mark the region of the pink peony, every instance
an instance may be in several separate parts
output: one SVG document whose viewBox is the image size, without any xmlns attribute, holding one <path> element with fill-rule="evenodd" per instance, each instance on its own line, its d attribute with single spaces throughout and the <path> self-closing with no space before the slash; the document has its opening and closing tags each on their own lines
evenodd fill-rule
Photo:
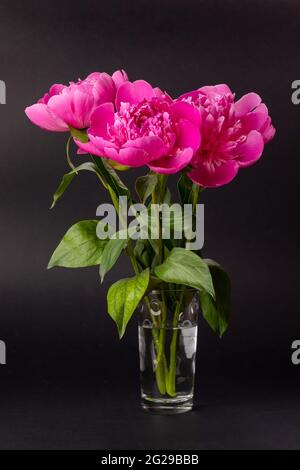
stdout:
<svg viewBox="0 0 300 470">
<path fill-rule="evenodd" d="M 249 166 L 256 162 L 262 154 L 265 144 L 274 137 L 275 130 L 271 123 L 271 119 L 268 114 L 268 110 L 257 93 L 248 93 L 235 103 L 234 95 L 226 84 L 212 86 L 207 86 L 183 95 L 179 98 L 180 102 L 192 103 L 201 113 L 201 130 L 202 142 L 191 163 L 193 169 L 188 174 L 192 181 L 204 187 L 217 187 L 229 183 L 236 175 L 240 168 Z"/>
<path fill-rule="evenodd" d="M 123 71 L 117 71 L 111 76 L 105 73 L 95 72 L 91 74 L 84 80 L 80 80 L 67 86 L 59 84 L 53 85 L 47 93 L 35 104 L 26 108 L 25 113 L 32 122 L 40 127 L 49 131 L 54 131 L 61 132 L 68 131 L 70 126 L 77 129 L 84 129 L 90 127 L 90 118 L 93 111 L 101 104 L 107 102 L 114 102 L 117 89 L 123 82 L 127 80 L 127 74 Z"/>
<path fill-rule="evenodd" d="M 128 82 L 121 84 L 116 95 L 116 112 L 112 103 L 105 103 L 98 107 L 91 116 L 91 126 L 88 130 L 89 143 L 83 143 L 75 140 L 81 150 L 101 157 L 105 157 L 124 165 L 134 167 L 147 165 L 156 172 L 169 174 L 177 172 L 189 164 L 195 151 L 200 146 L 200 115 L 193 105 L 183 102 L 175 102 L 158 88 L 152 88 L 150 84 L 142 80 L 138 80 L 132 83 Z"/>
</svg>

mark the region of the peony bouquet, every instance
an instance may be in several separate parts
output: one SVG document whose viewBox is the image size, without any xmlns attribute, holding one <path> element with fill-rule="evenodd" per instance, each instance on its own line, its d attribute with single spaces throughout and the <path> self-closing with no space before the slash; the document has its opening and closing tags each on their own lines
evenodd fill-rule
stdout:
<svg viewBox="0 0 300 470">
<path fill-rule="evenodd" d="M 84 79 L 67 85 L 56 84 L 35 104 L 26 108 L 25 113 L 33 123 L 45 130 L 67 133 L 66 157 L 70 170 L 63 177 L 54 195 L 52 207 L 56 204 L 75 177 L 84 170 L 95 173 L 99 182 L 109 193 L 113 205 L 101 204 L 95 213 L 103 219 L 79 221 L 67 231 L 50 259 L 49 268 L 56 266 L 75 268 L 98 265 L 101 283 L 123 252 L 129 256 L 134 273 L 133 277 L 119 280 L 110 287 L 107 295 L 109 315 L 114 319 L 121 338 L 134 312 L 138 312 L 142 400 L 144 408 L 170 412 L 187 411 L 192 406 L 197 335 L 197 315 L 200 310 L 211 328 L 221 336 L 227 330 L 229 313 L 230 285 L 228 275 L 217 262 L 202 257 L 204 214 L 198 197 L 205 188 L 214 188 L 227 184 L 236 177 L 240 169 L 252 165 L 261 157 L 265 144 L 273 138 L 275 131 L 265 105 L 258 94 L 251 92 L 236 100 L 234 94 L 227 85 L 205 86 L 174 99 L 167 93 L 143 80 L 129 81 L 125 71 L 117 71 L 111 76 L 105 73 L 95 72 Z M 125 185 L 121 176 L 134 167 L 143 167 L 144 174 L 136 179 L 135 192 Z M 172 195 L 167 183 L 170 175 L 177 175 L 178 195 Z M 71 159 L 71 149 L 76 149 L 76 154 Z"/>
</svg>

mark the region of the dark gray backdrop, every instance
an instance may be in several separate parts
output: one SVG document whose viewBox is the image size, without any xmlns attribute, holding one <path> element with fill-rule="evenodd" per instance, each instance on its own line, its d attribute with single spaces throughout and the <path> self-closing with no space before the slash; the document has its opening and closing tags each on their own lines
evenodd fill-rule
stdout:
<svg viewBox="0 0 300 470">
<path fill-rule="evenodd" d="M 7 366 L 0 366 L 0 448 L 139 448 L 174 449 L 227 448 L 299 448 L 299 388 L 300 368 L 291 364 L 291 342 L 300 338 L 298 260 L 299 138 L 300 108 L 291 103 L 291 82 L 299 78 L 300 3 L 296 0 L 126 1 L 25 1 L 2 0 L 0 4 L 0 78 L 7 84 L 7 104 L 0 106 L 1 229 L 0 234 L 0 338 L 7 343 Z M 111 72 L 118 68 L 126 69 L 131 80 L 143 78 L 168 90 L 173 97 L 202 85 L 227 82 L 238 96 L 250 91 L 258 92 L 267 104 L 277 130 L 276 138 L 267 147 L 259 164 L 241 172 L 229 186 L 204 192 L 206 225 L 205 255 L 219 260 L 231 275 L 233 290 L 231 328 L 221 341 L 200 321 L 196 395 L 198 407 L 191 414 L 174 417 L 145 416 L 138 408 L 138 367 L 136 325 L 133 319 L 124 340 L 119 342 L 114 325 L 106 313 L 106 291 L 111 282 L 132 272 L 127 260 L 123 259 L 100 287 L 97 269 L 45 271 L 49 256 L 68 227 L 79 219 L 94 218 L 96 207 L 107 198 L 92 174 L 81 174 L 53 211 L 48 210 L 53 192 L 67 167 L 64 155 L 65 135 L 44 132 L 31 124 L 24 115 L 23 109 L 40 97 L 50 84 L 74 80 L 95 70 Z M 132 186 L 133 174 L 127 174 L 127 185 Z"/>
</svg>

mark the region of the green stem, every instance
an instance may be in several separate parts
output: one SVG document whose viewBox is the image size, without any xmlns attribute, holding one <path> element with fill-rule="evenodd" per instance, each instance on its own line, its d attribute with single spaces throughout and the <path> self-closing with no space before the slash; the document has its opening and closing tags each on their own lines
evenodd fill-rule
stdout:
<svg viewBox="0 0 300 470">
<path fill-rule="evenodd" d="M 149 298 L 145 295 L 145 301 L 151 318 L 153 323 L 152 333 L 155 346 L 157 353 L 157 363 L 155 371 L 157 385 L 159 390 L 160 394 L 164 395 L 166 391 L 166 386 L 165 382 L 167 367 L 167 363 L 166 359 L 161 343 L 161 334 L 163 330 L 160 330 L 155 317 L 152 313 Z M 127 254 L 128 254 L 135 273 L 135 274 L 139 274 L 140 270 L 136 259 L 134 253 L 132 242 L 129 237 L 127 247 Z M 111 197 L 112 202 L 116 210 L 119 216 L 119 208 L 117 199 L 115 193 L 107 181 L 103 181 L 101 176 L 97 173 L 102 183 L 108 190 Z M 67 144 L 67 156 L 69 164 L 73 165 L 72 164 L 69 157 L 69 150 L 70 138 Z"/>
<path fill-rule="evenodd" d="M 161 378 L 163 381 L 164 386 L 162 388 L 164 395 L 167 391 L 166 387 L 167 387 L 166 383 L 168 374 L 168 368 L 165 353 L 166 330 L 167 324 L 166 300 L 165 296 L 164 287 L 162 284 L 161 291 L 161 327 L 159 337 L 159 343 L 157 357 L 158 364 L 162 364 L 161 369 Z M 164 259 L 164 246 L 162 236 L 162 225 L 161 214 L 159 214 L 159 263 L 163 263 Z M 159 200 L 163 200 L 165 189 L 166 178 L 164 178 L 162 187 L 161 188 L 161 192 L 158 196 Z M 154 195 L 154 200 L 156 200 L 156 195 Z"/>
<path fill-rule="evenodd" d="M 133 247 L 132 242 L 130 238 L 128 238 L 127 249 L 128 254 L 130 258 L 135 274 L 139 274 L 139 269 L 137 261 L 134 255 Z"/>
<path fill-rule="evenodd" d="M 73 164 L 70 157 L 70 143 L 72 139 L 72 135 L 70 135 L 67 141 L 66 148 L 66 153 L 67 161 L 69 165 L 72 170 L 76 171 L 76 167 Z"/>
<path fill-rule="evenodd" d="M 152 333 L 153 338 L 155 346 L 157 353 L 157 362 L 155 370 L 156 381 L 158 389 L 161 395 L 164 395 L 166 391 L 166 386 L 165 382 L 167 363 L 165 356 L 162 342 L 164 341 L 162 336 L 165 328 L 159 329 L 156 318 L 152 313 L 149 298 L 145 295 L 145 302 L 153 324 Z M 131 261 L 134 270 L 137 275 L 139 273 L 139 269 L 136 258 L 135 258 L 131 239 L 129 239 L 127 246 L 127 251 Z"/>
<path fill-rule="evenodd" d="M 195 184 L 193 184 L 193 190 L 192 207 L 192 211 L 194 215 L 195 213 L 196 205 L 197 205 L 199 197 L 200 190 L 200 186 Z"/>
<path fill-rule="evenodd" d="M 167 393 L 172 397 L 176 396 L 176 366 L 178 335 L 179 331 L 178 326 L 179 315 L 180 315 L 182 309 L 182 305 L 185 293 L 186 288 L 187 287 L 183 286 L 181 291 L 179 300 L 177 303 L 174 315 L 173 322 L 173 331 L 172 338 L 170 346 L 170 352 L 169 369 L 167 378 L 166 383 Z M 192 194 L 192 211 L 194 215 L 196 211 L 196 206 L 198 202 L 200 192 L 205 188 L 199 188 L 201 187 L 193 183 Z"/>
<path fill-rule="evenodd" d="M 160 202 L 163 202 L 165 195 L 166 191 L 166 187 L 167 183 L 168 175 L 161 175 L 161 180 L 160 197 Z"/>
<path fill-rule="evenodd" d="M 168 395 L 172 397 L 176 397 L 176 363 L 177 349 L 178 331 L 179 333 L 178 324 L 179 317 L 181 310 L 182 304 L 185 292 L 185 286 L 181 292 L 180 297 L 177 303 L 174 315 L 173 322 L 173 331 L 172 338 L 170 346 L 170 358 L 169 369 L 166 382 L 166 387 Z"/>
<path fill-rule="evenodd" d="M 166 311 L 166 303 L 164 291 L 164 289 L 162 286 L 161 291 L 161 296 L 162 300 L 161 305 L 161 314 L 162 318 L 160 331 L 159 340 L 158 350 L 157 359 L 159 363 L 164 354 L 164 350 L 166 333 L 166 322 L 167 318 Z"/>
<path fill-rule="evenodd" d="M 156 374 L 156 380 L 159 391 L 162 396 L 166 393 L 166 378 L 168 373 L 168 369 L 167 362 L 165 354 L 166 320 L 166 305 L 164 292 L 162 287 L 161 294 L 162 292 L 161 313 L 161 321 L 159 326 L 152 329 L 156 349 L 157 359 L 157 364 L 155 372 Z M 161 180 L 161 184 L 153 191 L 152 198 L 152 203 L 156 204 L 160 203 L 163 199 L 165 192 L 167 178 L 162 176 Z M 164 258 L 164 250 L 162 237 L 161 220 L 160 213 L 159 216 L 159 238 L 158 242 L 159 248 L 159 262 L 162 263 Z"/>
<path fill-rule="evenodd" d="M 167 362 L 163 350 L 161 350 L 161 335 L 164 329 L 159 330 L 155 316 L 152 314 L 151 309 L 149 298 L 145 295 L 145 302 L 153 324 L 152 333 L 153 338 L 155 346 L 157 353 L 157 362 L 156 366 L 155 371 L 157 386 L 159 390 L 160 394 L 164 395 L 166 390 L 165 379 Z M 137 262 L 134 255 L 132 244 L 131 240 L 129 239 L 127 247 L 129 256 L 134 270 L 137 275 L 139 271 Z"/>
</svg>

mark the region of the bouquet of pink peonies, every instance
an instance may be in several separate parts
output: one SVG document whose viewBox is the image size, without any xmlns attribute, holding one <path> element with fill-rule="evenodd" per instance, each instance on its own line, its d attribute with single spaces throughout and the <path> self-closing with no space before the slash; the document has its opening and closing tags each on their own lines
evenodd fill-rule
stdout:
<svg viewBox="0 0 300 470">
<path fill-rule="evenodd" d="M 275 132 L 266 106 L 258 95 L 252 92 L 235 101 L 235 96 L 227 85 L 205 86 L 174 99 L 167 93 L 143 80 L 131 82 L 124 71 L 117 71 L 111 76 L 105 73 L 94 72 L 85 79 L 67 85 L 55 84 L 39 101 L 24 110 L 32 122 L 45 130 L 68 133 L 66 153 L 70 171 L 65 174 L 53 198 L 52 208 L 80 171 L 93 171 L 111 197 L 113 210 L 98 208 L 97 215 L 109 214 L 101 220 L 86 220 L 78 222 L 68 230 L 50 259 L 49 266 L 80 267 L 99 265 L 101 282 L 124 251 L 129 256 L 135 276 L 117 281 L 108 290 L 108 312 L 116 323 L 121 338 L 134 311 L 138 310 L 142 398 L 144 408 L 174 412 L 190 410 L 192 404 L 197 331 L 197 314 L 200 309 L 208 324 L 221 336 L 227 330 L 230 298 L 230 284 L 228 276 L 219 264 L 211 260 L 201 258 L 202 243 L 196 238 L 203 227 L 203 212 L 198 201 L 202 189 L 218 187 L 228 183 L 236 176 L 240 168 L 250 166 L 261 157 L 265 144 L 273 138 Z M 133 167 L 148 167 L 148 173 L 137 178 L 135 186 L 138 202 L 119 176 Z M 168 175 L 178 174 L 178 195 L 180 203 L 175 203 L 167 185 Z M 76 146 L 78 165 L 72 163 L 70 152 L 72 140 Z M 127 220 L 128 214 L 136 218 L 128 225 Z M 120 223 L 116 229 L 116 217 Z"/>
</svg>

